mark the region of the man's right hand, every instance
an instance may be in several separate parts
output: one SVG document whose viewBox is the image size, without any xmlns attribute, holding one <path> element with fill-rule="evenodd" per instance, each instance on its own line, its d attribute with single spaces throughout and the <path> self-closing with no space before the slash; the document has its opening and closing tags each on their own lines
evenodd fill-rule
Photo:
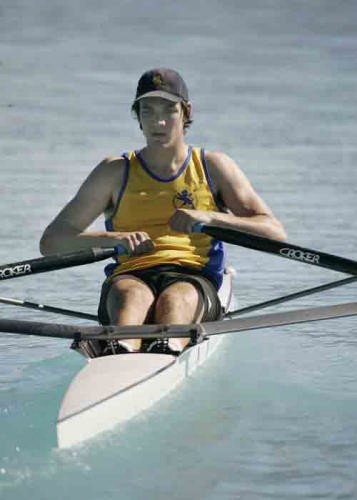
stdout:
<svg viewBox="0 0 357 500">
<path fill-rule="evenodd" d="M 118 243 L 126 247 L 130 255 L 139 255 L 151 252 L 154 248 L 154 244 L 147 233 L 139 231 L 134 232 L 123 232 L 118 234 Z"/>
</svg>

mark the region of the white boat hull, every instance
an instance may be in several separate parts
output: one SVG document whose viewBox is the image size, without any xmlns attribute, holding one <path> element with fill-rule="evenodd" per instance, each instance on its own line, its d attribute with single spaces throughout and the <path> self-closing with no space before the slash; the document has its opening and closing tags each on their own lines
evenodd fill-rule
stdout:
<svg viewBox="0 0 357 500">
<path fill-rule="evenodd" d="M 178 357 L 162 354 L 151 354 L 147 353 L 115 355 L 87 360 L 87 365 L 80 371 L 72 382 L 63 400 L 57 422 L 57 435 L 59 448 L 66 448 L 74 446 L 103 432 L 111 429 L 118 424 L 126 421 L 148 408 L 170 392 L 208 358 L 221 340 L 221 336 L 214 336 L 191 348 Z"/>
<path fill-rule="evenodd" d="M 177 357 L 165 354 L 157 354 L 143 353 L 111 355 L 97 358 L 89 359 L 87 365 L 79 372 L 70 385 L 62 402 L 57 423 L 58 448 L 68 448 L 79 444 L 105 431 L 112 429 L 118 424 L 128 420 L 154 404 L 171 391 L 208 358 L 222 340 L 222 335 L 216 335 L 207 338 L 186 350 Z M 231 275 L 226 275 L 225 283 L 220 292 L 222 303 L 228 306 L 231 298 Z"/>
</svg>

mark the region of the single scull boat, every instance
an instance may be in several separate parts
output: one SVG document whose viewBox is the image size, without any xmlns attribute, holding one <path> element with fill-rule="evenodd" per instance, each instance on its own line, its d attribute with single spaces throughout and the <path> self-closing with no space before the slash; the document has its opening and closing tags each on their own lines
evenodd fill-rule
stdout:
<svg viewBox="0 0 357 500">
<path fill-rule="evenodd" d="M 196 229 L 228 243 L 277 255 L 291 260 L 346 273 L 352 276 L 232 311 L 232 273 L 227 273 L 220 292 L 221 300 L 227 311 L 224 321 L 186 325 L 151 325 L 118 327 L 114 325 L 104 326 L 84 326 L 0 318 L 0 332 L 71 339 L 77 343 L 96 340 L 106 341 L 140 337 L 144 339 L 176 337 L 190 337 L 193 344 L 178 356 L 145 353 L 112 355 L 89 359 L 86 366 L 76 376 L 64 397 L 59 413 L 57 427 L 59 447 L 65 448 L 78 444 L 136 415 L 160 399 L 173 389 L 207 359 L 217 346 L 224 333 L 239 332 L 357 315 L 357 302 L 286 311 L 240 318 L 243 314 L 351 283 L 357 281 L 357 261 L 287 243 L 257 236 L 237 230 L 211 226 L 199 225 Z M 106 259 L 115 255 L 118 250 L 113 248 L 98 248 L 65 254 L 60 254 L 8 264 L 0 266 L 0 281 L 18 277 L 86 264 Z M 96 321 L 95 315 L 31 302 L 0 297 L 0 302 Z"/>
</svg>

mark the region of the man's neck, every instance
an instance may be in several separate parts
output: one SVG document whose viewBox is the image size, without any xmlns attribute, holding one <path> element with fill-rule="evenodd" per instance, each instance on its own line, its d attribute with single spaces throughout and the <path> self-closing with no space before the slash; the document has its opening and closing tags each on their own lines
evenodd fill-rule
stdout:
<svg viewBox="0 0 357 500">
<path fill-rule="evenodd" d="M 188 152 L 188 145 L 184 142 L 172 147 L 164 148 L 152 146 L 146 146 L 139 152 L 151 171 L 164 177 L 174 175 L 181 167 L 187 158 Z"/>
</svg>

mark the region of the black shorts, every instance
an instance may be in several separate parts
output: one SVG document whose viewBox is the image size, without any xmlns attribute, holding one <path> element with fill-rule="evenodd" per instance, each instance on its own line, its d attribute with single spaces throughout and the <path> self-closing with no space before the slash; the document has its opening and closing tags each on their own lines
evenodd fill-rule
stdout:
<svg viewBox="0 0 357 500">
<path fill-rule="evenodd" d="M 189 268 L 175 265 L 159 265 L 148 269 L 144 269 L 135 271 L 115 277 L 133 276 L 143 281 L 152 291 L 156 298 L 169 286 L 177 282 L 188 282 L 193 284 L 198 292 L 199 297 L 199 301 L 197 309 L 197 314 L 201 311 L 203 305 L 204 311 L 202 321 L 213 321 L 222 318 L 223 311 L 216 288 L 212 281 L 198 272 Z M 109 290 L 113 281 L 105 281 L 102 287 L 101 295 L 98 310 L 98 317 L 101 324 L 105 325 L 111 323 L 106 308 L 106 301 Z"/>
</svg>

